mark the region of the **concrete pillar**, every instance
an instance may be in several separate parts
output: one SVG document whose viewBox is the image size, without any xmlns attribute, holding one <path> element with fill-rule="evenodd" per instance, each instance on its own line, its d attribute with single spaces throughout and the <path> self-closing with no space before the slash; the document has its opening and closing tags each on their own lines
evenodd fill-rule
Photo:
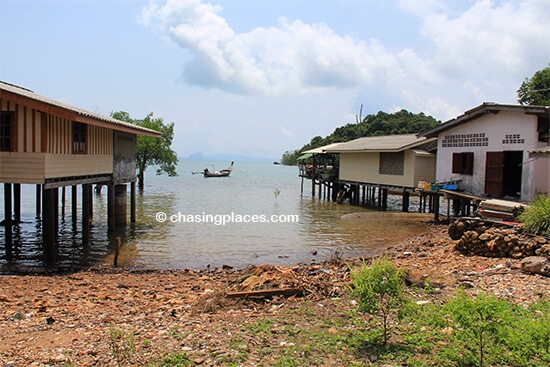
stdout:
<svg viewBox="0 0 550 367">
<path fill-rule="evenodd" d="M 132 223 L 136 223 L 136 182 L 134 181 L 135 182 L 131 182 L 131 190 L 130 209 L 130 222 Z"/>
<path fill-rule="evenodd" d="M 114 231 L 115 225 L 115 185 L 111 183 L 110 182 L 107 186 L 107 216 L 108 228 L 109 232 L 110 232 Z"/>
<path fill-rule="evenodd" d="M 127 185 L 115 185 L 115 225 L 123 225 L 127 224 Z"/>
</svg>

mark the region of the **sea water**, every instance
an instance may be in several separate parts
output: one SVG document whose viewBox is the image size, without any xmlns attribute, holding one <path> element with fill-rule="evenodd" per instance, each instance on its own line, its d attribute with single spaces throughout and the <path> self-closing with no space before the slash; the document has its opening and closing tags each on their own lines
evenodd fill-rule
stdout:
<svg viewBox="0 0 550 367">
<path fill-rule="evenodd" d="M 65 216 L 60 216 L 57 259 L 54 267 L 73 268 L 113 263 L 117 236 L 122 240 L 117 262 L 120 266 L 143 269 L 212 269 L 226 265 L 239 268 L 254 264 L 269 263 L 283 265 L 326 261 L 332 257 L 365 256 L 373 254 L 402 239 L 423 232 L 424 226 L 413 213 L 381 212 L 347 204 L 341 205 L 325 199 L 311 196 L 311 180 L 305 180 L 303 193 L 297 167 L 272 164 L 268 162 L 236 161 L 230 177 L 205 178 L 201 173 L 205 168 L 215 171 L 228 167 L 229 161 L 181 160 L 178 166 L 178 177 L 156 176 L 154 167 L 149 168 L 145 176 L 145 187 L 142 193 L 138 192 L 136 207 L 136 223 L 127 225 L 110 236 L 107 229 L 107 191 L 105 187 L 93 197 L 94 211 L 90 243 L 83 246 L 79 216 L 77 227 L 73 227 L 71 219 L 71 189 L 66 190 Z M 35 185 L 22 185 L 22 223 L 14 227 L 14 241 L 12 257 L 7 258 L 5 248 L 4 227 L 0 227 L 0 272 L 51 267 L 43 258 L 40 218 L 35 217 Z M 3 206 L 3 186 L 0 190 L 1 211 Z M 77 202 L 81 202 L 80 187 Z"/>
</svg>

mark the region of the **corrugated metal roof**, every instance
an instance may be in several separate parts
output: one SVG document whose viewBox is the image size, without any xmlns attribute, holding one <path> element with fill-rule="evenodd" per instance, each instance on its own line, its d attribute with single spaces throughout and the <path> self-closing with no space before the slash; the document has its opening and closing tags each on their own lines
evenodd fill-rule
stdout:
<svg viewBox="0 0 550 367">
<path fill-rule="evenodd" d="M 35 93 L 31 90 L 0 81 L 0 93 L 7 92 L 55 107 L 69 111 L 83 117 L 99 121 L 108 125 L 114 130 L 131 131 L 137 134 L 158 137 L 163 136 L 157 131 L 142 127 L 95 113 L 78 108 L 55 100 Z"/>
<path fill-rule="evenodd" d="M 549 154 L 550 152 L 550 146 L 546 146 L 546 147 L 541 148 L 530 151 L 529 152 L 529 153 L 544 154 Z"/>
<path fill-rule="evenodd" d="M 342 153 L 372 151 L 400 151 L 420 145 L 429 141 L 426 137 L 418 137 L 417 134 L 405 134 L 403 135 L 395 135 L 383 136 L 365 137 L 353 140 L 345 143 L 341 143 L 334 147 L 324 150 L 329 153 Z"/>
<path fill-rule="evenodd" d="M 306 151 L 302 152 L 304 153 L 319 154 L 327 153 L 326 150 L 329 149 L 333 148 L 343 143 L 333 143 L 328 145 L 327 145 L 316 148 Z"/>
</svg>

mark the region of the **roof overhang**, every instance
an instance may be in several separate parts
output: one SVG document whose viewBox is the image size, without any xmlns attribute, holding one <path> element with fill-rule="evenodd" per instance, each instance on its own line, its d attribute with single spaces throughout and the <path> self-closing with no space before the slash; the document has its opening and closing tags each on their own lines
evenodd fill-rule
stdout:
<svg viewBox="0 0 550 367">
<path fill-rule="evenodd" d="M 425 145 L 429 145 L 433 142 L 437 141 L 437 137 L 431 138 L 419 137 L 414 134 L 407 134 L 405 135 L 394 135 L 363 138 L 357 139 L 346 143 L 342 143 L 337 146 L 327 149 L 326 152 L 331 153 L 349 153 L 398 152 L 409 149 L 418 148 Z M 382 144 L 379 143 L 386 140 L 386 143 Z M 387 141 L 391 142 L 388 145 Z"/>
<path fill-rule="evenodd" d="M 15 86 L 0 81 L 0 98 L 9 101 L 23 105 L 45 113 L 54 115 L 74 121 L 124 132 L 159 138 L 163 136 L 160 132 L 98 114 L 77 108 L 37 94 L 29 90 Z"/>
<path fill-rule="evenodd" d="M 467 111 L 463 114 L 457 117 L 447 121 L 432 129 L 420 133 L 419 136 L 436 137 L 442 132 L 454 127 L 482 117 L 489 114 L 497 114 L 502 111 L 521 111 L 527 114 L 540 116 L 541 115 L 550 114 L 550 106 L 540 106 L 518 105 L 497 104 L 490 102 L 486 102 L 478 106 Z"/>
</svg>

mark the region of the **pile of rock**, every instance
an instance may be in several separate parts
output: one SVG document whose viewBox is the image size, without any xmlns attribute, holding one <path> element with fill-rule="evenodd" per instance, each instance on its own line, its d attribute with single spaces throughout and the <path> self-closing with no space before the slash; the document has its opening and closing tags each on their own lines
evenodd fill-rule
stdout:
<svg viewBox="0 0 550 367">
<path fill-rule="evenodd" d="M 468 256 L 475 255 L 489 257 L 499 257 L 519 259 L 531 256 L 550 256 L 550 243 L 545 237 L 539 236 L 530 236 L 522 233 L 520 228 L 516 227 L 499 227 L 497 224 L 489 225 L 482 221 L 470 221 L 467 220 L 454 223 L 449 229 L 449 233 L 453 239 L 459 239 L 454 249 Z"/>
</svg>

